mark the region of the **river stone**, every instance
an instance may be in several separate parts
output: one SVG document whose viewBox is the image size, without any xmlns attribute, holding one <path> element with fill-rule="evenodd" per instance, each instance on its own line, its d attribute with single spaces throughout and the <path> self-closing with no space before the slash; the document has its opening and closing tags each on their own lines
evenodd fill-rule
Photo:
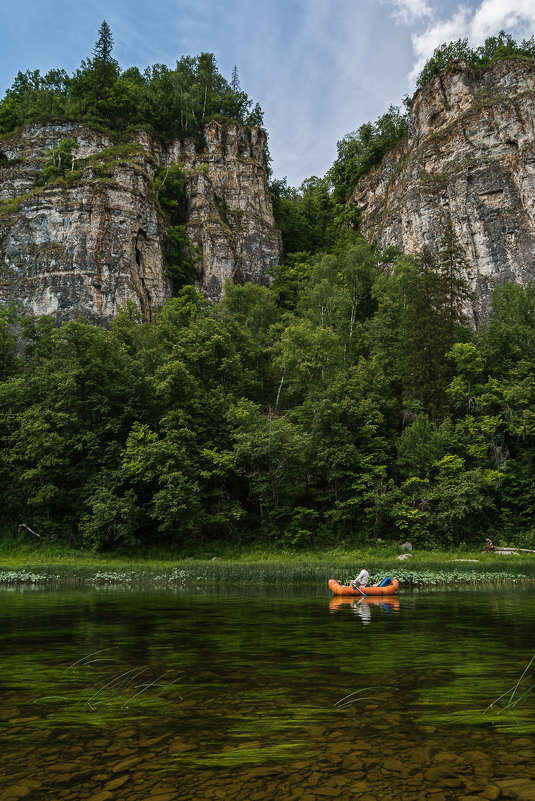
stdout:
<svg viewBox="0 0 535 801">
<path fill-rule="evenodd" d="M 327 761 L 333 765 L 339 765 L 343 761 L 343 757 L 334 750 L 332 749 L 324 754 Z"/>
<path fill-rule="evenodd" d="M 446 796 L 440 791 L 435 792 L 431 792 L 427 790 L 419 792 L 421 793 L 418 796 L 418 801 L 447 801 Z"/>
<path fill-rule="evenodd" d="M 306 782 L 306 774 L 300 773 L 296 773 L 288 776 L 287 779 L 288 783 L 291 785 L 299 784 L 300 786 Z"/>
<path fill-rule="evenodd" d="M 427 746 L 419 747 L 411 749 L 407 757 L 411 764 L 420 767 L 431 764 L 433 755 L 433 751 L 431 747 Z"/>
<path fill-rule="evenodd" d="M 234 785 L 225 785 L 221 787 L 215 787 L 210 791 L 210 795 L 206 794 L 205 798 L 206 797 L 215 798 L 232 798 L 234 793 L 238 791 L 239 787 Z"/>
<path fill-rule="evenodd" d="M 41 782 L 30 780 L 24 780 L 26 781 L 21 781 L 16 784 L 3 788 L 2 793 L 2 801 L 18 801 L 18 799 L 22 799 L 28 797 L 42 786 Z"/>
<path fill-rule="evenodd" d="M 97 749 L 104 749 L 109 747 L 111 743 L 109 739 L 105 738 L 98 738 L 91 741 L 91 747 Z"/>
<path fill-rule="evenodd" d="M 360 796 L 366 792 L 368 788 L 368 784 L 367 781 L 357 781 L 353 782 L 352 779 L 350 783 L 351 788 L 351 792 L 353 796 Z"/>
<path fill-rule="evenodd" d="M 312 764 L 311 760 L 304 760 L 300 760 L 292 761 L 291 766 L 293 770 L 300 771 L 305 770 L 310 768 Z"/>
<path fill-rule="evenodd" d="M 120 787 L 130 780 L 130 778 L 127 774 L 116 778 L 111 781 L 105 785 L 103 789 L 111 792 L 112 791 Z"/>
<path fill-rule="evenodd" d="M 116 735 L 122 739 L 129 739 L 137 736 L 137 730 L 132 727 L 130 728 L 118 731 L 120 732 Z M 128 709 L 128 706 L 124 707 Z"/>
<path fill-rule="evenodd" d="M 457 797 L 455 801 L 481 801 L 482 797 L 478 794 L 479 795 L 462 795 Z"/>
<path fill-rule="evenodd" d="M 162 742 L 168 740 L 168 734 L 160 735 L 154 737 L 148 738 L 144 738 L 140 739 L 139 744 L 139 748 L 149 748 Z"/>
<path fill-rule="evenodd" d="M 466 758 L 459 756 L 459 754 L 448 751 L 440 751 L 435 754 L 433 761 L 440 764 L 449 764 L 456 770 L 460 770 L 467 769 L 468 765 Z"/>
<path fill-rule="evenodd" d="M 480 793 L 481 797 L 490 801 L 497 801 L 501 796 L 501 792 L 500 788 L 495 785 L 487 785 Z"/>
<path fill-rule="evenodd" d="M 450 767 L 443 765 L 433 765 L 433 766 L 424 771 L 424 777 L 426 781 L 433 785 L 448 779 L 454 779 L 456 776 L 455 770 Z"/>
<path fill-rule="evenodd" d="M 338 787 L 328 786 L 316 786 L 315 791 L 316 795 L 320 797 L 338 797 L 340 793 L 340 789 Z"/>
<path fill-rule="evenodd" d="M 514 801 L 535 801 L 535 782 L 524 779 L 508 779 L 504 780 L 496 781 L 496 786 L 500 788 L 502 792 L 502 797 L 506 799 L 514 799 Z"/>
<path fill-rule="evenodd" d="M 177 737 L 172 740 L 169 744 L 169 752 L 174 753 L 183 753 L 189 751 L 196 750 L 196 746 L 186 741 L 182 737 Z"/>
<path fill-rule="evenodd" d="M 406 764 L 400 760 L 396 758 L 391 757 L 384 760 L 383 765 L 383 770 L 386 772 L 393 772 L 402 773 L 406 772 Z"/>
<path fill-rule="evenodd" d="M 430 725 L 423 725 L 419 727 L 419 731 L 420 731 L 424 734 L 433 735 L 436 731 L 436 726 Z"/>
<path fill-rule="evenodd" d="M 142 762 L 143 758 L 138 756 L 133 756 L 111 767 L 114 774 L 115 773 L 128 770 L 141 762 Z"/>
<path fill-rule="evenodd" d="M 243 780 L 248 781 L 271 776 L 275 773 L 277 773 L 281 770 L 280 766 L 273 765 L 272 767 L 268 766 L 264 766 L 250 769 L 246 771 L 243 775 Z"/>
<path fill-rule="evenodd" d="M 353 756 L 346 756 L 342 762 L 341 769 L 345 772 L 351 771 L 352 775 L 357 778 L 359 778 L 365 775 L 362 769 L 362 765 L 359 759 L 352 755 Z"/>
</svg>

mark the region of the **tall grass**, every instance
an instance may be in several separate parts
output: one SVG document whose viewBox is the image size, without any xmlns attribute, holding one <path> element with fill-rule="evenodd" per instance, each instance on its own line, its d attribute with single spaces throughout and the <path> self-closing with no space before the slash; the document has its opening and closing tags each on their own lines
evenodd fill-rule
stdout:
<svg viewBox="0 0 535 801">
<path fill-rule="evenodd" d="M 215 544 L 203 549 L 197 548 L 174 554 L 168 550 L 153 550 L 142 553 L 98 554 L 58 545 L 25 540 L 0 542 L 0 583 L 46 580 L 101 583 L 204 584 L 208 583 L 269 584 L 323 583 L 332 577 L 344 582 L 358 574 L 360 564 L 366 564 L 373 581 L 388 575 L 399 579 L 402 587 L 437 585 L 454 585 L 458 583 L 520 580 L 535 581 L 535 555 L 512 556 L 478 551 L 466 552 L 413 551 L 407 560 L 398 561 L 399 549 L 390 547 L 359 549 L 342 548 L 308 551 L 294 551 L 258 545 L 243 547 Z"/>
</svg>

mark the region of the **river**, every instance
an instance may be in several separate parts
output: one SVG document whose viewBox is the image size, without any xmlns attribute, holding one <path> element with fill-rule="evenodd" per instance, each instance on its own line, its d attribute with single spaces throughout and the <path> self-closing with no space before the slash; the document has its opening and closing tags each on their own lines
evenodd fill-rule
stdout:
<svg viewBox="0 0 535 801">
<path fill-rule="evenodd" d="M 395 798 L 407 801 L 516 798 L 523 801 L 535 800 L 535 703 L 531 688 L 535 683 L 533 589 L 512 584 L 495 588 L 403 591 L 391 600 L 332 600 L 326 586 L 301 586 L 288 589 L 185 588 L 156 590 L 145 587 L 59 585 L 0 589 L 2 645 L 0 660 L 2 750 L 0 783 L 3 801 L 54 799 L 65 801 L 169 801 L 195 799 L 315 801 L 352 795 L 370 801 Z"/>
</svg>

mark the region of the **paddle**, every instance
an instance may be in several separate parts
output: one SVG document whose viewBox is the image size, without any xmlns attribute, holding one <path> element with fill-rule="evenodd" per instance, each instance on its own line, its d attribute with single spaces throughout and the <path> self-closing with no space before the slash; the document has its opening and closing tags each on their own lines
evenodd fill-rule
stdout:
<svg viewBox="0 0 535 801">
<path fill-rule="evenodd" d="M 346 583 L 346 586 L 350 586 L 354 589 L 359 591 L 362 597 L 367 597 L 365 593 L 357 586 L 354 585 L 350 579 L 348 579 Z"/>
<path fill-rule="evenodd" d="M 348 585 L 352 586 L 353 589 L 358 590 L 363 597 L 367 597 L 365 593 L 357 586 L 353 585 L 353 584 L 349 578 L 347 581 L 346 587 Z"/>
</svg>

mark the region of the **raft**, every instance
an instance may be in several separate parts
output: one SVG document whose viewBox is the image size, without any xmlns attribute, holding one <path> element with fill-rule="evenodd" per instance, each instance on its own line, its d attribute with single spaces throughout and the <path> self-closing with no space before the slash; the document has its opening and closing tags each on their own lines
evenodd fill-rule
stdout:
<svg viewBox="0 0 535 801">
<path fill-rule="evenodd" d="M 399 581 L 393 578 L 391 583 L 382 587 L 364 586 L 356 589 L 349 585 L 341 585 L 334 579 L 330 579 L 327 584 L 334 595 L 342 595 L 363 597 L 363 595 L 368 596 L 378 596 L 393 595 L 397 592 L 399 585 Z"/>
</svg>

